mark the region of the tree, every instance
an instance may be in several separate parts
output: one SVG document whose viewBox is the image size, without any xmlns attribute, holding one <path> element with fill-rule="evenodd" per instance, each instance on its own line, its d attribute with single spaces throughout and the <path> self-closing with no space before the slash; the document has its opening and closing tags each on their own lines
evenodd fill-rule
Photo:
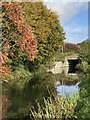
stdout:
<svg viewBox="0 0 90 120">
<path fill-rule="evenodd" d="M 80 51 L 80 46 L 76 44 L 70 43 L 65 43 L 65 51 L 70 52 L 76 52 Z"/>
<path fill-rule="evenodd" d="M 59 49 L 61 49 L 61 45 L 62 46 L 64 41 L 63 41 L 65 38 L 65 34 L 62 26 L 61 25 L 57 15 L 46 7 L 42 2 L 30 2 L 28 3 L 22 3 L 22 7 L 24 11 L 24 13 L 23 13 L 25 18 L 28 23 L 32 28 L 32 30 L 35 36 L 38 41 L 38 50 L 39 50 L 36 62 L 43 63 L 44 63 L 49 59 L 50 59 L 55 52 Z"/>
<path fill-rule="evenodd" d="M 90 58 L 89 60 L 90 53 L 89 55 L 89 40 L 88 39 L 80 43 L 77 44 L 81 47 L 80 48 L 79 54 L 80 58 L 82 58 L 83 61 L 85 61 L 89 62 Z"/>
</svg>

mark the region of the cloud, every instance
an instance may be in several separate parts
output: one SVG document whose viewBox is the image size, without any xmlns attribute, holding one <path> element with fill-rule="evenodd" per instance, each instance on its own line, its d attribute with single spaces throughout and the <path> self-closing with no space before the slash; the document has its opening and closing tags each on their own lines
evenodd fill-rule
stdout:
<svg viewBox="0 0 90 120">
<path fill-rule="evenodd" d="M 69 26 L 65 28 L 66 36 L 66 40 L 64 41 L 68 42 L 77 43 L 82 41 L 83 40 L 87 39 L 88 37 L 88 28 L 86 27 L 76 27 L 74 28 L 73 26 Z M 72 30 L 73 28 L 73 32 Z"/>
<path fill-rule="evenodd" d="M 60 19 L 62 23 L 64 23 L 68 21 L 74 16 L 77 14 L 78 14 L 78 13 L 82 7 L 87 7 L 86 3 L 87 4 L 86 2 L 80 2 L 80 0 L 74 0 L 79 2 L 67 2 L 67 0 L 63 0 L 63 2 L 59 2 L 59 0 L 57 0 L 55 3 L 55 0 L 50 0 L 48 3 L 48 0 L 45 0 L 45 4 L 46 4 L 48 8 L 55 12 L 59 15 L 59 19 Z"/>
<path fill-rule="evenodd" d="M 77 43 L 88 38 L 88 29 L 86 24 L 82 25 L 84 24 L 81 22 L 80 23 L 80 18 L 79 18 L 75 20 L 76 16 L 79 17 L 78 14 L 82 11 L 82 7 L 85 11 L 85 8 L 87 12 L 88 10 L 87 11 L 88 7 L 88 1 L 90 0 L 70 0 L 66 1 L 68 0 L 63 0 L 63 2 L 60 2 L 60 0 L 45 0 L 45 3 L 47 7 L 53 11 L 58 14 L 60 21 L 64 28 L 64 30 L 66 34 L 66 40 L 64 41 L 68 42 Z M 85 22 L 84 20 L 83 18 L 83 22 Z"/>
<path fill-rule="evenodd" d="M 43 0 L 46 2 L 55 2 L 53 3 L 60 2 L 89 2 L 89 0 L 61 0 L 63 1 L 57 0 Z"/>
</svg>

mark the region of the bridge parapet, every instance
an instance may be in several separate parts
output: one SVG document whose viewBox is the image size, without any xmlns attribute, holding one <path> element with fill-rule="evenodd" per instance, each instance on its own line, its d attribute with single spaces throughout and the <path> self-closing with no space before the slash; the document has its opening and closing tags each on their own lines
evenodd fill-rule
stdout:
<svg viewBox="0 0 90 120">
<path fill-rule="evenodd" d="M 72 56 L 67 56 L 66 58 L 67 60 L 71 60 L 78 59 L 80 57 L 77 55 L 70 55 Z"/>
</svg>

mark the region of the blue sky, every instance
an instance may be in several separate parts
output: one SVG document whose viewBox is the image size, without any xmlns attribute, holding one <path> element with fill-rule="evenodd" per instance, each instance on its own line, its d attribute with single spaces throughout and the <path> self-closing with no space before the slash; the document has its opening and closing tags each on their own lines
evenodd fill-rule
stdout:
<svg viewBox="0 0 90 120">
<path fill-rule="evenodd" d="M 65 41 L 67 42 L 78 43 L 88 38 L 88 2 L 81 2 L 77 0 L 77 2 L 65 2 L 66 1 L 62 2 L 55 2 L 55 0 L 51 0 L 51 2 L 46 1 L 45 3 L 49 9 L 50 9 L 56 13 L 57 14 L 58 14 L 61 24 L 63 27 L 66 34 L 66 39 Z"/>
</svg>

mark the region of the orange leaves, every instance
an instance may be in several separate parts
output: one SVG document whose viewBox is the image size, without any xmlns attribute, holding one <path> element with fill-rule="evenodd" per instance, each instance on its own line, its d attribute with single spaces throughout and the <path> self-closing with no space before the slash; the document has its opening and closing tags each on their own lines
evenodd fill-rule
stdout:
<svg viewBox="0 0 90 120">
<path fill-rule="evenodd" d="M 10 68 L 9 68 L 5 66 L 1 66 L 0 69 L 0 76 L 3 78 L 8 76 L 12 73 L 11 72 Z"/>
<path fill-rule="evenodd" d="M 10 20 L 12 20 L 13 23 L 17 29 L 18 32 L 19 30 L 19 32 L 22 36 L 21 40 L 20 41 L 20 50 L 22 51 L 26 51 L 28 55 L 28 59 L 32 61 L 33 60 L 35 59 L 38 51 L 37 48 L 37 42 L 34 37 L 30 29 L 29 25 L 27 25 L 25 21 L 23 19 L 22 14 L 22 10 L 21 6 L 17 3 L 6 3 L 4 4 L 3 2 L 2 6 L 4 6 L 5 10 L 5 12 Z"/>
<path fill-rule="evenodd" d="M 4 65 L 8 58 L 5 54 L 4 56 L 0 51 L 0 76 L 3 78 L 10 75 L 11 71 L 9 68 Z"/>
<path fill-rule="evenodd" d="M 25 51 L 27 54 L 29 60 L 31 61 L 35 59 L 38 51 L 37 48 L 37 42 L 32 33 L 30 28 L 28 24 L 27 25 L 23 18 L 22 13 L 23 12 L 21 7 L 19 3 L 11 2 L 13 3 L 6 2 L 8 3 L 3 2 L 2 5 L 2 6 L 4 9 L 5 10 L 4 13 L 7 17 L 10 21 L 11 20 L 14 26 L 20 34 L 21 35 L 21 39 L 18 41 L 20 48 L 21 51 Z M 11 57 L 11 59 L 16 55 L 12 52 L 14 51 L 8 51 L 11 47 L 12 49 L 12 44 L 9 45 L 8 42 L 5 42 L 2 47 L 2 54 L 0 51 L 0 63 L 1 61 L 0 71 L 2 78 L 10 75 L 11 71 L 5 64 L 8 58 L 8 55 L 12 56 Z M 8 22 L 11 22 L 9 21 L 5 21 L 5 25 L 8 29 L 9 31 L 11 30 Z"/>
<path fill-rule="evenodd" d="M 38 51 L 37 50 L 37 42 L 33 36 L 30 30 L 29 26 L 24 26 L 22 36 L 20 43 L 20 48 L 23 52 L 24 50 L 27 51 L 29 60 L 34 60 Z"/>
</svg>

